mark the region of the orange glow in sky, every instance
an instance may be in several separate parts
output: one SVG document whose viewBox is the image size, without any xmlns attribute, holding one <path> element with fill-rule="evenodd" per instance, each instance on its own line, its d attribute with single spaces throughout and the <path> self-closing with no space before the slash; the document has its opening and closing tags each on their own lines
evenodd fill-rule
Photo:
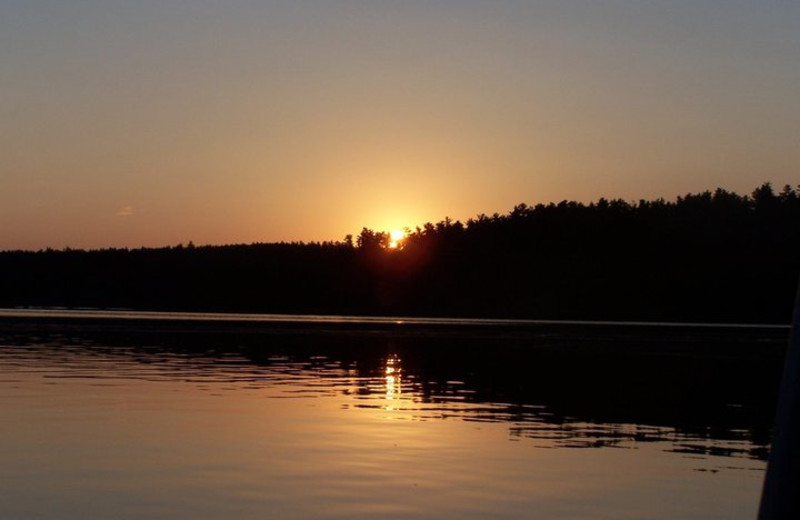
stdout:
<svg viewBox="0 0 800 520">
<path fill-rule="evenodd" d="M 339 240 L 364 228 L 387 229 L 510 211 L 515 205 L 617 197 L 632 201 L 676 196 L 719 187 L 746 194 L 763 182 L 797 185 L 800 67 L 795 66 L 800 44 L 800 2 L 779 2 L 766 8 L 757 2 L 571 2 L 560 0 L 533 2 L 397 2 L 382 0 L 367 2 L 92 2 L 78 9 L 70 2 L 0 2 L 0 158 L 0 249 L 85 248 Z"/>
<path fill-rule="evenodd" d="M 402 242 L 406 235 L 405 231 L 399 230 L 390 230 L 390 236 L 389 249 L 395 249 L 399 248 L 402 244 Z"/>
</svg>

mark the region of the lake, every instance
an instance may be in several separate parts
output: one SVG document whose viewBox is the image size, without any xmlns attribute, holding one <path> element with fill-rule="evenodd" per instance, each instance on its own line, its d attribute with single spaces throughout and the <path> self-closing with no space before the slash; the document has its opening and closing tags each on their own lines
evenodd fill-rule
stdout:
<svg viewBox="0 0 800 520">
<path fill-rule="evenodd" d="M 751 519 L 756 517 L 788 327 L 534 322 L 224 315 L 0 310 L 0 519 L 352 518 Z"/>
</svg>

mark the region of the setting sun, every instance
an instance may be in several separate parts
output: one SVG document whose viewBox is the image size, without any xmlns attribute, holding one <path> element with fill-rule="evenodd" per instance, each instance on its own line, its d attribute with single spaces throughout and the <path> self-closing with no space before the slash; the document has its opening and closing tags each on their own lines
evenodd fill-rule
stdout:
<svg viewBox="0 0 800 520">
<path fill-rule="evenodd" d="M 390 233 L 390 242 L 388 247 L 392 249 L 396 249 L 400 247 L 401 243 L 406 236 L 405 232 L 401 230 L 391 230 Z"/>
</svg>

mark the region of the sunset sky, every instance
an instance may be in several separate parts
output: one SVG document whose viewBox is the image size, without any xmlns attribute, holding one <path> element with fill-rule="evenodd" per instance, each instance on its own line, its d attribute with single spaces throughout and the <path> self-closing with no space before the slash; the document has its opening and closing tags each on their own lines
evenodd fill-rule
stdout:
<svg viewBox="0 0 800 520">
<path fill-rule="evenodd" d="M 679 0 L 491 1 L 459 0 L 222 0 L 0 0 L 0 249 L 125 247 L 341 239 L 365 226 L 381 230 L 508 211 L 516 204 L 619 197 L 629 200 L 680 195 L 721 186 L 745 194 L 766 180 L 777 186 L 800 183 L 800 1 Z"/>
</svg>

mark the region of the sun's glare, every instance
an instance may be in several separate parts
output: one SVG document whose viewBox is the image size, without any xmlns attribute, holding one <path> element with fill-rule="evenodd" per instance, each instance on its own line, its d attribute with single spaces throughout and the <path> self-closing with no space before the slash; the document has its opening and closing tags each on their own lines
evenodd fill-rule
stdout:
<svg viewBox="0 0 800 520">
<path fill-rule="evenodd" d="M 402 242 L 406 235 L 406 234 L 403 230 L 394 230 L 390 231 L 390 237 L 389 248 L 394 249 L 399 248 Z"/>
</svg>

